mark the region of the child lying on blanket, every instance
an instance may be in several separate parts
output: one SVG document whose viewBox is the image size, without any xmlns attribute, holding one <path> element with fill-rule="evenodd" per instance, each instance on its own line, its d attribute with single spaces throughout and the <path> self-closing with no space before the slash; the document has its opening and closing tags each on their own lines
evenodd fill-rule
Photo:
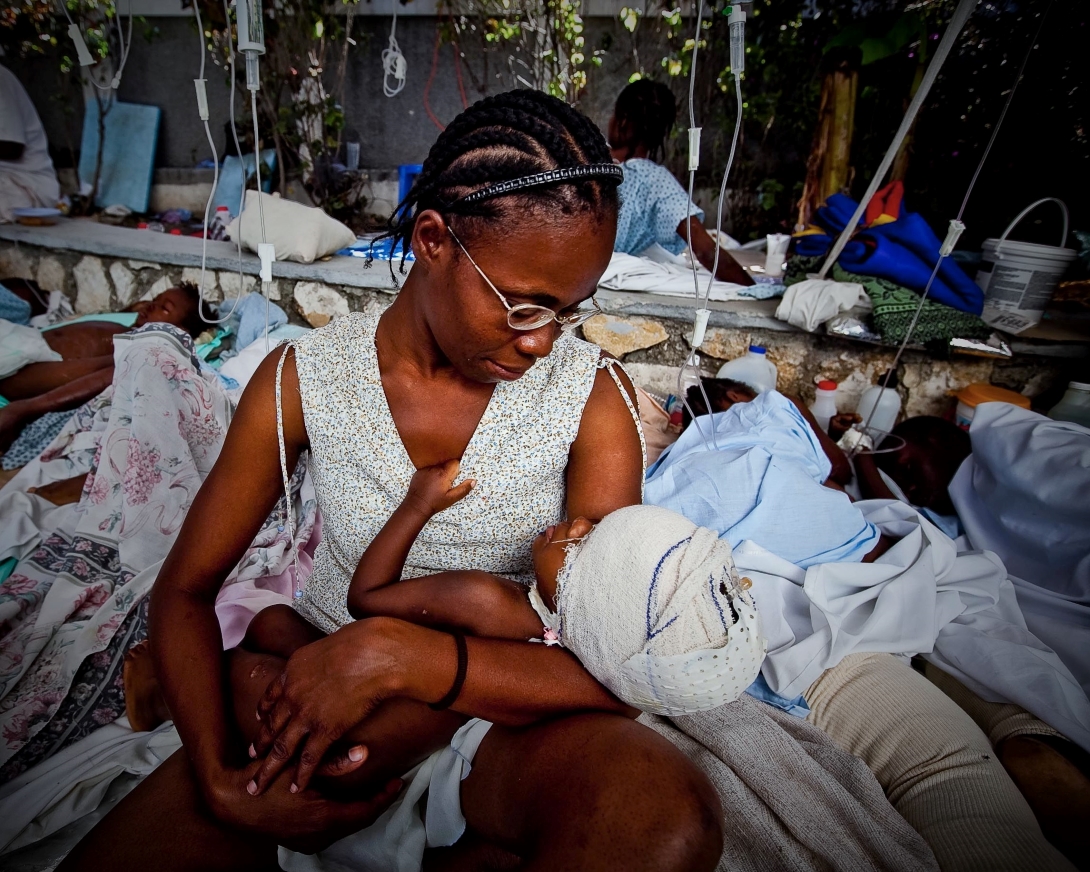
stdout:
<svg viewBox="0 0 1090 872">
<path fill-rule="evenodd" d="M 201 301 L 197 287 L 184 281 L 180 286 L 166 290 L 151 300 L 138 301 L 122 311 L 132 314 L 132 323 L 125 324 L 112 320 L 84 320 L 43 330 L 40 335 L 41 342 L 62 359 L 30 363 L 0 380 L 0 396 L 11 402 L 0 410 L 0 451 L 6 450 L 26 425 L 46 413 L 73 409 L 102 392 L 113 380 L 113 336 L 148 323 L 159 322 L 177 326 L 195 337 L 206 327 L 200 316 L 212 317 L 211 310 Z"/>
</svg>

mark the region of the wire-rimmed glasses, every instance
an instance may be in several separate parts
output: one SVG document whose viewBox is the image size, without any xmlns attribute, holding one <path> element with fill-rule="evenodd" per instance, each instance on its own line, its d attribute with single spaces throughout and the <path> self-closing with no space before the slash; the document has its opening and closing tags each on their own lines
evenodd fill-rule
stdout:
<svg viewBox="0 0 1090 872">
<path fill-rule="evenodd" d="M 554 320 L 559 323 L 563 331 L 571 331 L 602 311 L 592 296 L 590 300 L 592 307 L 580 310 L 571 315 L 563 316 L 548 307 L 531 304 L 520 304 L 512 306 L 474 260 L 452 229 L 447 224 L 447 229 L 458 246 L 480 276 L 501 301 L 507 311 L 507 323 L 512 329 L 523 331 L 538 329 Z"/>
</svg>

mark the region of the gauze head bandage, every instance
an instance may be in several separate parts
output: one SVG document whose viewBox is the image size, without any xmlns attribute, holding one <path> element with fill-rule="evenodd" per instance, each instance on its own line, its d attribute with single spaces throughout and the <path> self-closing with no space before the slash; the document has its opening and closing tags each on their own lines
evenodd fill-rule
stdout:
<svg viewBox="0 0 1090 872">
<path fill-rule="evenodd" d="M 583 541 L 573 545 L 558 581 L 556 622 L 562 644 L 574 653 L 594 676 L 623 701 L 642 710 L 661 715 L 680 715 L 713 708 L 737 698 L 757 677 L 765 653 L 755 604 L 735 569 L 730 546 L 710 530 L 698 527 L 675 512 L 652 506 L 632 506 L 607 515 Z"/>
</svg>

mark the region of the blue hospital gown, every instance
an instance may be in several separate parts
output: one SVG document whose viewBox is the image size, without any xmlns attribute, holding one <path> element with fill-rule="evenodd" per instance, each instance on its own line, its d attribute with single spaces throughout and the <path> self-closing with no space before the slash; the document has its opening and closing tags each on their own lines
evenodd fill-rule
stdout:
<svg viewBox="0 0 1090 872">
<path fill-rule="evenodd" d="M 877 545 L 881 533 L 843 493 L 822 486 L 832 467 L 812 429 L 789 399 L 775 391 L 769 391 L 748 402 L 734 404 L 729 410 L 698 419 L 710 444 L 713 427 L 718 450 L 705 446 L 697 425 L 692 423 L 647 472 L 645 502 L 678 512 L 696 524 L 716 531 L 734 547 L 748 539 L 802 568 L 828 562 L 858 562 Z"/>
<path fill-rule="evenodd" d="M 685 248 L 685 240 L 676 232 L 680 223 L 695 214 L 702 222 L 705 213 L 690 201 L 686 191 L 666 167 L 644 158 L 633 158 L 621 163 L 625 179 L 618 188 L 621 201 L 614 251 L 635 256 L 656 242 L 673 254 L 680 254 Z"/>
</svg>

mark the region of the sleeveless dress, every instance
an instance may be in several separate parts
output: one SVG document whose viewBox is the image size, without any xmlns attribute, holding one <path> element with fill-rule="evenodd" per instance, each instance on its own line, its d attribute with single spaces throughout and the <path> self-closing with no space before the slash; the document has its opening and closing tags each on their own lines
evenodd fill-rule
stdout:
<svg viewBox="0 0 1090 872">
<path fill-rule="evenodd" d="M 600 360 L 599 348 L 563 332 L 548 357 L 542 358 L 518 381 L 499 382 L 461 459 L 458 481 L 472 477 L 478 484 L 466 497 L 428 522 L 408 554 L 403 579 L 449 570 L 482 570 L 533 585 L 530 545 L 543 528 L 564 520 L 568 456 L 599 367 L 607 369 L 620 389 L 644 444 L 638 414 L 614 371 L 616 360 Z M 351 577 L 364 551 L 406 495 L 415 468 L 398 433 L 382 386 L 374 340 L 379 315 L 348 314 L 293 342 L 305 424 L 310 442 L 310 468 L 323 521 L 323 538 L 315 552 L 313 572 L 294 602 L 299 613 L 328 633 L 352 621 L 346 606 Z M 281 848 L 281 864 L 290 869 L 320 869 L 345 864 L 359 868 L 418 870 L 424 847 L 454 844 L 466 825 L 460 809 L 459 784 L 468 775 L 474 753 L 491 724 L 474 718 L 459 730 L 448 747 L 439 751 L 406 775 L 403 796 L 373 825 L 337 843 L 320 855 L 325 862 L 306 860 Z M 276 390 L 282 472 L 286 473 L 278 368 Z M 427 830 L 415 806 L 426 793 Z"/>
</svg>

